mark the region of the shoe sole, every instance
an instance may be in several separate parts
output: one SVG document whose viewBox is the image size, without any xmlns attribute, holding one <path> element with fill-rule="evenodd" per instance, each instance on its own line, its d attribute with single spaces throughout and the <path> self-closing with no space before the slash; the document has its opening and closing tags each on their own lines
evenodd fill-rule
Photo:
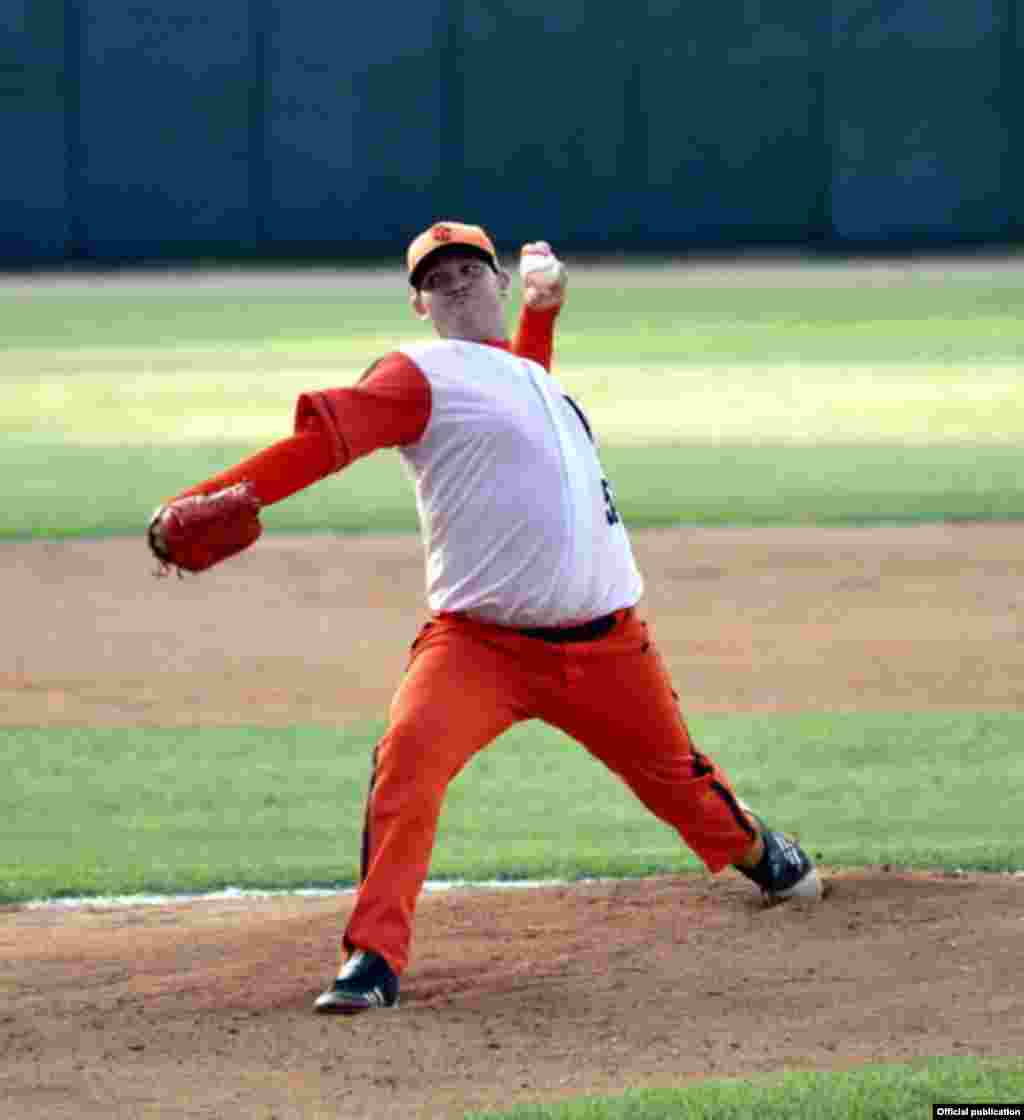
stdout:
<svg viewBox="0 0 1024 1120">
<path fill-rule="evenodd" d="M 818 874 L 816 867 L 812 866 L 798 882 L 786 890 L 775 892 L 767 892 L 767 899 L 770 904 L 792 900 L 819 901 L 825 896 L 825 888 Z"/>
<path fill-rule="evenodd" d="M 319 1014 L 345 1015 L 349 1016 L 359 1014 L 368 1011 L 397 1009 L 398 1003 L 397 999 L 394 1004 L 386 1004 L 355 1002 L 339 999 L 325 999 L 321 997 L 314 1003 L 313 1010 Z"/>
</svg>

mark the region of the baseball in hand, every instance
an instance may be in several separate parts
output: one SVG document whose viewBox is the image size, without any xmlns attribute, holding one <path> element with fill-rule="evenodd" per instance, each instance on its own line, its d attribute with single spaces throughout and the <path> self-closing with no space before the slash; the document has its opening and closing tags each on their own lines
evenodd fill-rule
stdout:
<svg viewBox="0 0 1024 1120">
<path fill-rule="evenodd" d="M 546 241 L 528 243 L 522 247 L 520 261 L 520 274 L 522 279 L 524 303 L 531 308 L 538 310 L 560 307 L 564 300 L 567 278 L 565 267 L 554 254 Z"/>
<path fill-rule="evenodd" d="M 523 253 L 520 262 L 520 275 L 525 280 L 528 276 L 543 283 L 554 285 L 560 281 L 563 270 L 563 264 L 551 253 Z"/>
</svg>

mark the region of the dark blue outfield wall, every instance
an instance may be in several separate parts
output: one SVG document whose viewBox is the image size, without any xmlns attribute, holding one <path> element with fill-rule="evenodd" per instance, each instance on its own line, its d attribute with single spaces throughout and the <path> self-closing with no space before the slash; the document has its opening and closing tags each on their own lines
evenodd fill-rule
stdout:
<svg viewBox="0 0 1024 1120">
<path fill-rule="evenodd" d="M 566 249 L 702 247 L 783 244 L 851 247 L 1021 240 L 1024 222 L 1024 0 L 723 0 L 711 5 L 655 0 L 629 8 L 580 0 L 427 0 L 362 4 L 301 0 L 1 0 L 0 28 L 0 263 L 10 265 L 151 259 L 373 256 L 397 251 L 414 232 L 441 216 L 487 222 L 506 246 L 542 234 Z"/>
</svg>

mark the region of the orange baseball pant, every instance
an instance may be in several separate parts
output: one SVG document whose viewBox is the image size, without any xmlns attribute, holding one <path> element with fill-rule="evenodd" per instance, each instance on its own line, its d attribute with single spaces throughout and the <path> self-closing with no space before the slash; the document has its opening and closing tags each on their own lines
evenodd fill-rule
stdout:
<svg viewBox="0 0 1024 1120">
<path fill-rule="evenodd" d="M 376 747 L 363 842 L 361 882 L 344 937 L 345 948 L 376 950 L 401 975 L 409 960 L 415 906 L 428 872 L 442 802 L 448 785 L 473 756 L 518 721 L 538 718 L 564 731 L 619 776 L 652 813 L 671 826 L 714 873 L 748 853 L 757 835 L 720 768 L 693 746 L 665 667 L 645 623 L 629 610 L 618 612 L 616 625 L 606 636 L 589 642 L 553 644 L 508 628 L 476 622 L 457 615 L 440 615 L 424 626 L 413 644 L 408 669 L 392 700 L 388 729 Z"/>
</svg>

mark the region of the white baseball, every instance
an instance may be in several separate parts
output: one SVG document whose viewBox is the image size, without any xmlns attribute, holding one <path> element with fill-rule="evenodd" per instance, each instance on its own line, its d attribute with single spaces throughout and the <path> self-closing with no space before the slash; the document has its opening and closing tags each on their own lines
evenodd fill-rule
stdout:
<svg viewBox="0 0 1024 1120">
<path fill-rule="evenodd" d="M 562 263 L 551 253 L 528 253 L 521 256 L 520 264 L 520 275 L 524 280 L 528 275 L 541 273 L 541 279 L 552 284 L 557 283 L 560 279 L 563 268 Z"/>
</svg>

